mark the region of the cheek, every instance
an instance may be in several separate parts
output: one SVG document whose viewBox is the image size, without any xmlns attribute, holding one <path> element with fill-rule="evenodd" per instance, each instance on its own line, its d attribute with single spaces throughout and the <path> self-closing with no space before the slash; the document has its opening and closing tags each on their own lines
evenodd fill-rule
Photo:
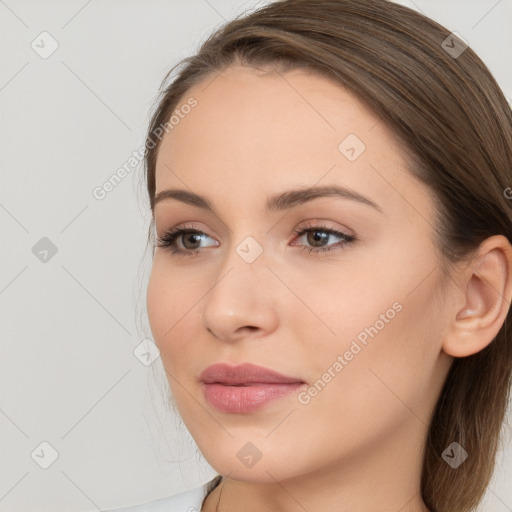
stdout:
<svg viewBox="0 0 512 512">
<path fill-rule="evenodd" d="M 165 285 L 165 275 L 160 269 L 158 264 L 154 261 L 148 284 L 146 301 L 148 317 L 154 340 L 161 351 L 162 349 L 162 343 L 166 331 L 172 327 L 172 311 L 176 302 L 173 297 L 174 293 L 170 293 L 171 288 Z"/>
<path fill-rule="evenodd" d="M 195 334 L 200 324 L 199 314 L 201 305 L 201 299 L 206 291 L 192 284 L 190 277 L 185 277 L 182 272 L 180 277 L 166 262 L 154 260 L 148 284 L 146 302 L 149 322 L 154 341 L 160 351 L 161 358 L 166 371 L 174 376 L 178 376 L 185 373 L 194 359 L 194 345 L 193 340 L 198 338 Z M 173 381 L 169 378 L 169 384 L 173 387 Z"/>
<path fill-rule="evenodd" d="M 162 353 L 162 358 L 168 350 L 171 342 L 175 338 L 176 333 L 181 326 L 180 324 L 186 317 L 186 313 L 190 306 L 186 307 L 188 303 L 187 288 L 181 285 L 179 279 L 175 279 L 174 272 L 168 270 L 163 263 L 159 261 L 154 261 L 147 289 L 147 309 L 149 321 L 154 340 Z"/>
<path fill-rule="evenodd" d="M 331 326 L 339 335 L 331 341 L 324 337 L 304 355 L 310 361 L 309 390 L 302 398 L 303 407 L 316 410 L 305 414 L 317 418 L 323 417 L 326 421 L 335 418 L 342 422 L 344 432 L 354 436 L 354 442 L 368 427 L 367 436 L 372 436 L 371 428 L 385 429 L 415 414 L 424 422 L 428 422 L 427 414 L 435 388 L 437 363 L 442 341 L 442 322 L 435 322 L 438 312 L 434 286 L 428 281 L 410 293 L 414 287 L 407 284 L 418 281 L 412 278 L 398 281 L 387 289 L 381 282 L 377 293 L 363 301 L 342 300 L 337 309 L 338 315 L 330 317 Z"/>
</svg>

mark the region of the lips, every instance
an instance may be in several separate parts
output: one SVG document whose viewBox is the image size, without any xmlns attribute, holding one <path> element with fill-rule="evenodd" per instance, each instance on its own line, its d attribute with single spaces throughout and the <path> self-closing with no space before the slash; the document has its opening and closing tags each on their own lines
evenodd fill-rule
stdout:
<svg viewBox="0 0 512 512">
<path fill-rule="evenodd" d="M 267 368 L 246 363 L 238 366 L 230 366 L 226 364 L 215 364 L 205 369 L 200 376 L 203 386 L 203 391 L 205 398 L 209 404 L 224 413 L 250 413 L 263 407 L 271 401 L 285 397 L 303 386 L 305 382 L 298 378 L 283 375 Z"/>
<path fill-rule="evenodd" d="M 302 379 L 283 375 L 267 368 L 246 363 L 238 366 L 230 366 L 226 364 L 215 364 L 205 369 L 200 376 L 200 380 L 206 384 L 215 383 L 230 385 L 246 385 L 258 383 L 275 384 L 282 384 L 303 383 Z"/>
</svg>

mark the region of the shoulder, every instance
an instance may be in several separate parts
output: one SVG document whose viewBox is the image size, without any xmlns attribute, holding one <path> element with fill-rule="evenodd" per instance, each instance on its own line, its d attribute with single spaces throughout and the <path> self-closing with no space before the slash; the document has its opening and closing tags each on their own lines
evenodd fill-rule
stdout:
<svg viewBox="0 0 512 512">
<path fill-rule="evenodd" d="M 103 511 L 106 512 L 199 512 L 201 507 L 202 502 L 207 493 L 209 482 L 205 484 L 172 496 L 162 498 L 138 505 Z"/>
</svg>

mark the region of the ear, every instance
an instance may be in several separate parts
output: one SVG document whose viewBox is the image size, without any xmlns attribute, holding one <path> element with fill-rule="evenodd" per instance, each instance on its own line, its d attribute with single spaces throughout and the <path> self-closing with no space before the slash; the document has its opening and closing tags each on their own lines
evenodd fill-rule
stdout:
<svg viewBox="0 0 512 512">
<path fill-rule="evenodd" d="M 444 352 L 453 357 L 466 357 L 482 350 L 493 341 L 503 325 L 511 305 L 512 293 L 512 247 L 506 237 L 502 235 L 496 235 L 484 240 L 479 247 L 477 253 L 465 271 L 458 290 L 463 308 L 457 307 L 451 324 L 442 346 Z"/>
</svg>

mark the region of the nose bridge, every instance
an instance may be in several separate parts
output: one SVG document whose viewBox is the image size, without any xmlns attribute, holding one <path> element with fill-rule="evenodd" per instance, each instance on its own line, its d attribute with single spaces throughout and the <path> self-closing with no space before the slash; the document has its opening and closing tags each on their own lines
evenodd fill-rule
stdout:
<svg viewBox="0 0 512 512">
<path fill-rule="evenodd" d="M 272 274 L 266 267 L 263 244 L 258 241 L 254 235 L 239 236 L 237 241 L 235 231 L 229 247 L 229 253 L 224 256 L 220 270 L 216 275 L 216 280 L 210 291 L 206 296 L 203 304 L 202 319 L 204 326 L 218 337 L 226 339 L 235 336 L 238 329 L 248 327 L 269 330 L 275 321 L 275 307 L 273 303 L 274 297 L 269 287 L 264 284 Z"/>
<path fill-rule="evenodd" d="M 256 269 L 259 272 L 269 272 L 264 267 L 265 256 L 263 247 L 270 248 L 270 237 L 267 233 L 266 225 L 262 219 L 258 219 L 253 215 L 240 215 L 230 230 L 227 244 L 229 253 L 225 254 L 223 264 L 228 268 L 235 266 L 236 268 L 240 267 L 251 275 Z"/>
</svg>

